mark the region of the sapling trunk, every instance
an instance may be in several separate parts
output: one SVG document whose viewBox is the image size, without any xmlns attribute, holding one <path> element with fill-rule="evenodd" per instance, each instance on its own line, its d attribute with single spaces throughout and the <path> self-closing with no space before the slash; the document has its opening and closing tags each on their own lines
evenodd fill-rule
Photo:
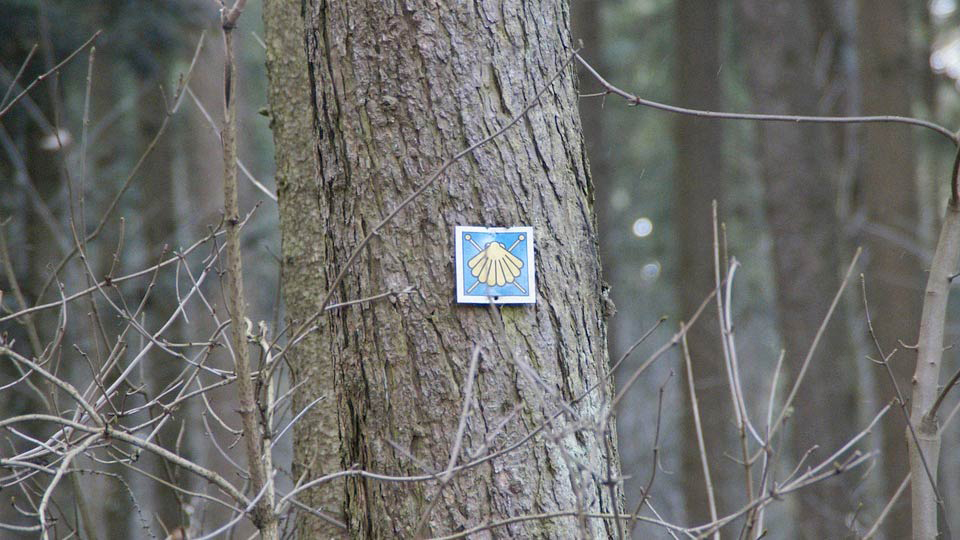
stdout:
<svg viewBox="0 0 960 540">
<path fill-rule="evenodd" d="M 908 432 L 910 465 L 913 480 L 911 484 L 913 540 L 934 540 L 938 535 L 937 513 L 938 497 L 935 484 L 941 439 L 935 410 L 931 410 L 937 399 L 939 378 L 943 353 L 943 339 L 950 284 L 960 257 L 960 206 L 954 197 L 948 205 L 930 271 L 924 297 L 918 344 L 916 369 L 912 382 L 912 403 L 911 422 L 917 438 Z"/>
</svg>

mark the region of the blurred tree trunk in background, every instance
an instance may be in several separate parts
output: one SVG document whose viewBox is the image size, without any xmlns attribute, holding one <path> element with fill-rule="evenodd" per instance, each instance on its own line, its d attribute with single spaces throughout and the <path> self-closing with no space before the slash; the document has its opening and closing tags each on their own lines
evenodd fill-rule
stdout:
<svg viewBox="0 0 960 540">
<path fill-rule="evenodd" d="M 901 391 L 908 392 L 914 368 L 914 355 L 899 345 L 898 341 L 909 344 L 916 343 L 925 275 L 919 252 L 918 195 L 912 130 L 908 126 L 869 124 L 863 127 L 863 171 L 861 192 L 866 214 L 864 235 L 867 259 L 865 275 L 869 305 L 876 336 L 886 354 L 899 349 L 890 363 Z M 911 80 L 914 74 L 909 39 L 910 20 L 908 3 L 904 0 L 858 0 L 858 28 L 863 115 L 911 115 Z M 905 425 L 901 415 L 893 415 L 886 420 L 883 431 L 883 468 L 886 478 L 885 501 L 890 498 L 909 469 Z M 908 538 L 910 534 L 910 506 L 904 497 L 885 521 L 888 538 Z M 877 391 L 881 400 L 889 399 L 895 392 L 886 376 L 879 376 Z"/>
<path fill-rule="evenodd" d="M 61 202 L 65 188 L 62 177 L 62 156 L 67 153 L 56 145 L 54 103 L 61 96 L 58 88 L 48 84 L 25 97 L 21 107 L 2 119 L 2 126 L 10 146 L 4 148 L 3 159 L 10 167 L 10 176 L 0 177 L 0 198 L 6 198 L 14 188 L 13 182 L 5 183 L 18 174 L 17 183 L 29 204 L 0 216 L 0 221 L 11 266 L 26 303 L 31 306 L 36 301 L 43 282 L 50 274 L 50 268 L 64 255 L 67 244 L 65 236 L 54 238 L 51 228 L 59 233 L 67 211 Z M 45 348 L 56 331 L 58 315 L 53 313 L 34 313 L 13 324 L 0 325 L 0 332 L 29 345 L 29 352 L 36 358 L 41 358 Z M 11 398 L 4 399 L 0 415 L 7 417 L 30 411 L 49 412 L 40 396 L 22 386 Z M 25 87 L 24 79 L 35 78 L 47 69 L 43 59 L 54 53 L 47 51 L 49 44 L 43 44 L 17 84 L 17 91 Z M 30 49 L 26 44 L 11 35 L 2 48 L 21 62 Z M 12 283 L 7 280 L 6 268 L 0 267 L 0 291 L 6 292 L 4 306 L 20 308 L 19 300 L 12 302 Z M 35 386 L 47 396 L 46 404 L 53 405 L 55 393 L 49 383 L 34 378 Z M 28 436 L 41 437 L 47 432 L 43 425 L 25 424 Z M 11 84 L 18 67 L 5 66 L 4 88 Z M 3 363 L 9 377 L 21 372 L 5 358 Z M 71 490 L 76 494 L 80 474 L 70 474 Z M 64 131 L 60 136 L 64 147 L 69 149 L 71 143 Z M 58 297 L 55 286 L 45 296 L 49 299 Z M 58 368 L 69 374 L 70 365 L 56 364 Z M 19 228 L 10 220 L 11 216 L 20 218 Z M 9 504 L 14 516 L 20 511 Z M 49 362 L 51 366 L 58 362 L 58 358 Z M 8 522 L 9 515 L 3 515 L 3 521 Z"/>
<path fill-rule="evenodd" d="M 288 0 L 265 0 L 263 10 L 271 126 L 275 142 L 276 180 L 280 217 L 283 295 L 289 325 L 295 328 L 317 312 L 325 289 L 320 278 L 323 273 L 322 243 L 325 233 L 318 203 L 321 196 L 318 174 L 317 145 L 314 136 L 315 118 L 311 113 L 311 82 L 308 76 L 302 3 Z M 309 381 L 313 391 L 293 393 L 293 410 L 300 411 L 321 395 L 325 399 L 310 411 L 296 427 L 297 439 L 312 439 L 316 443 L 294 445 L 294 479 L 305 473 L 320 476 L 341 470 L 340 444 L 334 383 L 333 358 L 326 352 L 321 334 L 314 332 L 301 341 L 290 353 L 291 363 L 298 366 L 298 381 Z M 327 513 L 342 521 L 343 481 L 333 481 L 322 486 L 310 495 L 311 507 Z M 334 538 L 341 530 L 304 512 L 300 528 L 302 537 Z"/>
<path fill-rule="evenodd" d="M 305 401 L 323 394 L 330 383 L 318 380 L 319 362 L 334 362 L 342 450 L 341 465 L 398 476 L 446 468 L 457 427 L 472 350 L 478 345 L 482 358 L 475 385 L 476 402 L 466 426 L 461 462 L 498 429 L 494 446 L 523 437 L 558 409 L 554 398 L 571 400 L 596 383 L 609 391 L 598 247 L 571 66 L 564 64 L 572 51 L 566 1 L 522 2 L 514 0 L 488 11 L 486 5 L 432 4 L 421 9 L 385 7 L 379 2 L 308 2 L 307 36 L 320 171 L 319 193 L 300 195 L 319 203 L 319 215 L 287 215 L 285 244 L 318 246 L 322 270 L 306 266 L 314 295 L 328 290 L 360 239 L 446 159 L 504 126 L 562 68 L 565 72 L 515 128 L 451 167 L 442 179 L 370 242 L 335 293 L 341 302 L 416 285 L 418 293 L 337 310 L 319 319 L 320 357 L 300 357 L 292 364 Z M 344 502 L 351 537 L 412 537 L 423 513 L 432 511 L 421 534 L 457 531 L 508 516 L 583 508 L 591 512 L 610 512 L 619 502 L 595 471 L 619 473 L 613 432 L 548 436 L 483 465 L 458 472 L 441 492 L 436 484 L 400 484 L 356 477 L 347 479 Z M 453 227 L 462 224 L 535 226 L 538 305 L 490 307 L 454 304 Z M 505 537 L 580 537 L 575 521 L 519 521 L 496 531 Z M 297 446 L 326 444 L 317 427 L 302 421 L 295 437 Z M 599 390 L 571 406 L 585 420 L 601 411 Z M 592 538 L 615 536 L 611 521 L 589 521 Z M 548 393 L 516 368 L 517 358 L 533 366 Z M 312 478 L 319 472 L 313 463 L 301 463 Z M 315 505 L 312 493 L 301 500 Z"/>
<path fill-rule="evenodd" d="M 135 187 L 138 197 L 138 219 L 134 220 L 128 232 L 130 242 L 142 255 L 145 266 L 156 264 L 162 255 L 168 258 L 177 247 L 176 237 L 178 210 L 174 205 L 172 168 L 173 142 L 169 130 L 158 142 L 144 163 L 142 178 Z M 137 80 L 153 82 L 134 111 L 137 117 L 137 148 L 145 149 L 157 134 L 166 114 L 164 98 L 157 85 L 166 83 L 168 61 L 164 55 L 165 50 L 150 50 L 151 63 L 136 74 Z M 182 523 L 177 496 L 167 486 L 136 474 L 131 480 L 140 485 L 150 494 L 145 503 L 169 529 Z M 173 280 L 158 280 L 144 308 L 145 328 L 153 332 L 163 326 L 178 307 L 177 298 Z M 142 366 L 150 396 L 160 395 L 170 381 L 175 379 L 183 364 L 158 347 L 152 351 Z M 173 483 L 174 479 L 167 472 L 171 470 L 162 460 L 151 455 L 141 457 L 143 467 L 152 474 Z M 171 418 L 158 435 L 158 443 L 170 450 L 175 450 L 175 443 L 180 427 L 179 421 Z M 173 323 L 165 337 L 174 343 L 182 336 L 182 319 Z M 165 415 L 164 411 L 154 407 L 149 413 L 151 418 Z M 189 438 L 193 430 L 188 430 L 184 435 Z"/>
<path fill-rule="evenodd" d="M 840 274 L 847 258 L 840 247 L 840 236 L 835 209 L 835 152 L 830 150 L 829 130 L 821 125 L 786 123 L 762 123 L 757 126 L 757 143 L 759 166 L 765 187 L 764 204 L 773 244 L 778 323 L 786 352 L 787 380 L 791 385 L 840 284 Z M 807 1 L 739 0 L 745 48 L 748 85 L 758 112 L 771 113 L 816 114 L 822 90 L 817 84 L 815 58 L 819 46 L 813 26 L 813 6 Z M 836 313 L 823 336 L 796 401 L 794 414 L 789 418 L 793 459 L 797 459 L 816 444 L 820 449 L 813 455 L 822 458 L 840 447 L 855 430 L 856 413 L 855 366 L 847 323 L 841 313 Z M 853 509 L 849 493 L 838 479 L 819 484 L 799 494 L 799 536 L 814 539 L 845 537 L 847 512 Z"/>
<path fill-rule="evenodd" d="M 680 317 L 692 316 L 714 285 L 712 201 L 722 198 L 724 175 L 723 144 L 723 123 L 718 121 L 682 115 L 674 117 L 674 175 L 673 222 L 676 229 L 679 255 L 676 291 Z M 687 334 L 705 443 L 715 485 L 726 489 L 718 493 L 718 501 L 724 509 L 733 510 L 739 501 L 720 496 L 723 492 L 730 493 L 738 479 L 732 463 L 723 455 L 733 448 L 729 446 L 732 411 L 724 364 L 719 326 L 715 309 L 708 309 Z M 678 0 L 675 5 L 674 38 L 674 102 L 681 106 L 701 109 L 720 110 L 723 102 L 720 76 L 720 3 L 713 0 Z M 681 384 L 685 392 L 684 405 L 687 443 L 683 445 L 683 487 L 688 520 L 697 523 L 709 523 L 710 516 L 702 465 L 686 384 Z"/>
<path fill-rule="evenodd" d="M 589 160 L 589 173 L 597 192 L 597 217 L 600 241 L 600 253 L 603 270 L 606 281 L 611 281 L 609 276 L 616 272 L 618 258 L 611 248 L 611 243 L 603 241 L 612 236 L 615 212 L 610 208 L 611 194 L 613 187 L 611 153 L 604 131 L 604 108 L 606 99 L 601 97 L 591 97 L 579 99 L 579 109 L 583 128 L 584 142 Z M 571 23 L 574 40 L 580 40 L 583 45 L 582 55 L 601 73 L 606 73 L 604 58 L 604 35 L 602 15 L 603 0 L 571 0 Z M 590 93 L 595 86 L 593 81 L 583 75 L 584 71 L 578 64 L 578 70 L 580 83 L 578 87 L 581 94 Z M 611 327 L 610 344 L 614 343 L 613 331 Z"/>
</svg>

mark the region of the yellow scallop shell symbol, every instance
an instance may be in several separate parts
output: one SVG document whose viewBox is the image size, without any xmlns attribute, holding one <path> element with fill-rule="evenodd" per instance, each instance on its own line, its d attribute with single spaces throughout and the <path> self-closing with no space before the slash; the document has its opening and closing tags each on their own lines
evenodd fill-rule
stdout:
<svg viewBox="0 0 960 540">
<path fill-rule="evenodd" d="M 480 282 L 490 286 L 502 286 L 508 283 L 512 283 L 520 274 L 524 262 L 514 255 L 501 242 L 491 242 L 486 244 L 483 250 L 468 261 L 468 265 L 471 270 L 471 274 Z"/>
</svg>

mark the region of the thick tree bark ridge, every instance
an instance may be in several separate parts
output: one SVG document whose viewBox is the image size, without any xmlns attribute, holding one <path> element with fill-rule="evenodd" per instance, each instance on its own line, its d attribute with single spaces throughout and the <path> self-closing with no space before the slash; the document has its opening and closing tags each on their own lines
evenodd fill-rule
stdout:
<svg viewBox="0 0 960 540">
<path fill-rule="evenodd" d="M 415 285 L 419 293 L 341 309 L 317 320 L 323 351 L 316 362 L 333 361 L 343 466 L 399 475 L 441 471 L 447 465 L 463 402 L 471 349 L 480 344 L 482 356 L 473 391 L 475 397 L 463 437 L 462 460 L 523 438 L 559 410 L 559 400 L 570 401 L 607 377 L 606 330 L 600 308 L 601 288 L 591 186 L 584 156 L 573 80 L 565 74 L 515 128 L 448 168 L 445 178 L 374 238 L 336 289 L 340 302 Z M 326 291 L 357 244 L 445 158 L 494 132 L 516 115 L 570 55 L 567 6 L 560 2 L 508 2 L 502 6 L 451 6 L 439 3 L 413 7 L 357 1 L 330 3 L 319 1 L 307 5 L 307 44 L 317 129 L 319 227 L 313 226 Z M 603 392 L 594 392 L 575 404 L 535 442 L 482 465 L 456 473 L 441 491 L 438 483 L 397 484 L 359 477 L 347 480 L 345 512 L 351 537 L 410 537 L 422 515 L 440 498 L 421 531 L 428 535 L 454 532 L 512 516 L 556 511 L 611 512 L 620 508 L 603 484 L 610 468 L 615 481 L 620 472 L 611 433 L 578 428 L 601 414 Z M 467 225 L 533 225 L 537 235 L 538 305 L 493 310 L 453 304 L 453 227 Z M 504 537 L 579 537 L 583 531 L 570 518 L 516 522 L 493 532 Z M 615 536 L 615 526 L 605 520 L 584 523 L 594 538 Z M 304 399 L 316 395 L 315 379 L 309 379 Z M 301 429 L 297 445 L 310 444 L 310 432 Z"/>
</svg>

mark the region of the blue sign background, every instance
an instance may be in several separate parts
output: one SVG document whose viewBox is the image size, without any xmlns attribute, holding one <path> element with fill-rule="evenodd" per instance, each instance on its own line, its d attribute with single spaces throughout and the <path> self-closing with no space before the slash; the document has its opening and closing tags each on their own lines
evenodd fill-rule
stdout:
<svg viewBox="0 0 960 540">
<path fill-rule="evenodd" d="M 471 274 L 471 270 L 468 264 L 470 260 L 481 252 L 466 238 L 467 236 L 482 249 L 490 242 L 499 242 L 508 250 L 522 235 L 524 239 L 519 241 L 511 253 L 523 262 L 519 276 L 514 281 L 523 288 L 523 292 L 513 283 L 507 283 L 502 286 L 491 286 L 484 283 L 477 284 L 472 291 L 465 294 L 480 296 L 515 296 L 528 294 L 531 290 L 529 270 L 528 251 L 527 243 L 529 239 L 527 235 L 522 232 L 504 232 L 500 233 L 472 232 L 460 231 L 463 252 L 461 258 L 463 282 L 463 291 L 467 291 L 479 280 Z"/>
</svg>

